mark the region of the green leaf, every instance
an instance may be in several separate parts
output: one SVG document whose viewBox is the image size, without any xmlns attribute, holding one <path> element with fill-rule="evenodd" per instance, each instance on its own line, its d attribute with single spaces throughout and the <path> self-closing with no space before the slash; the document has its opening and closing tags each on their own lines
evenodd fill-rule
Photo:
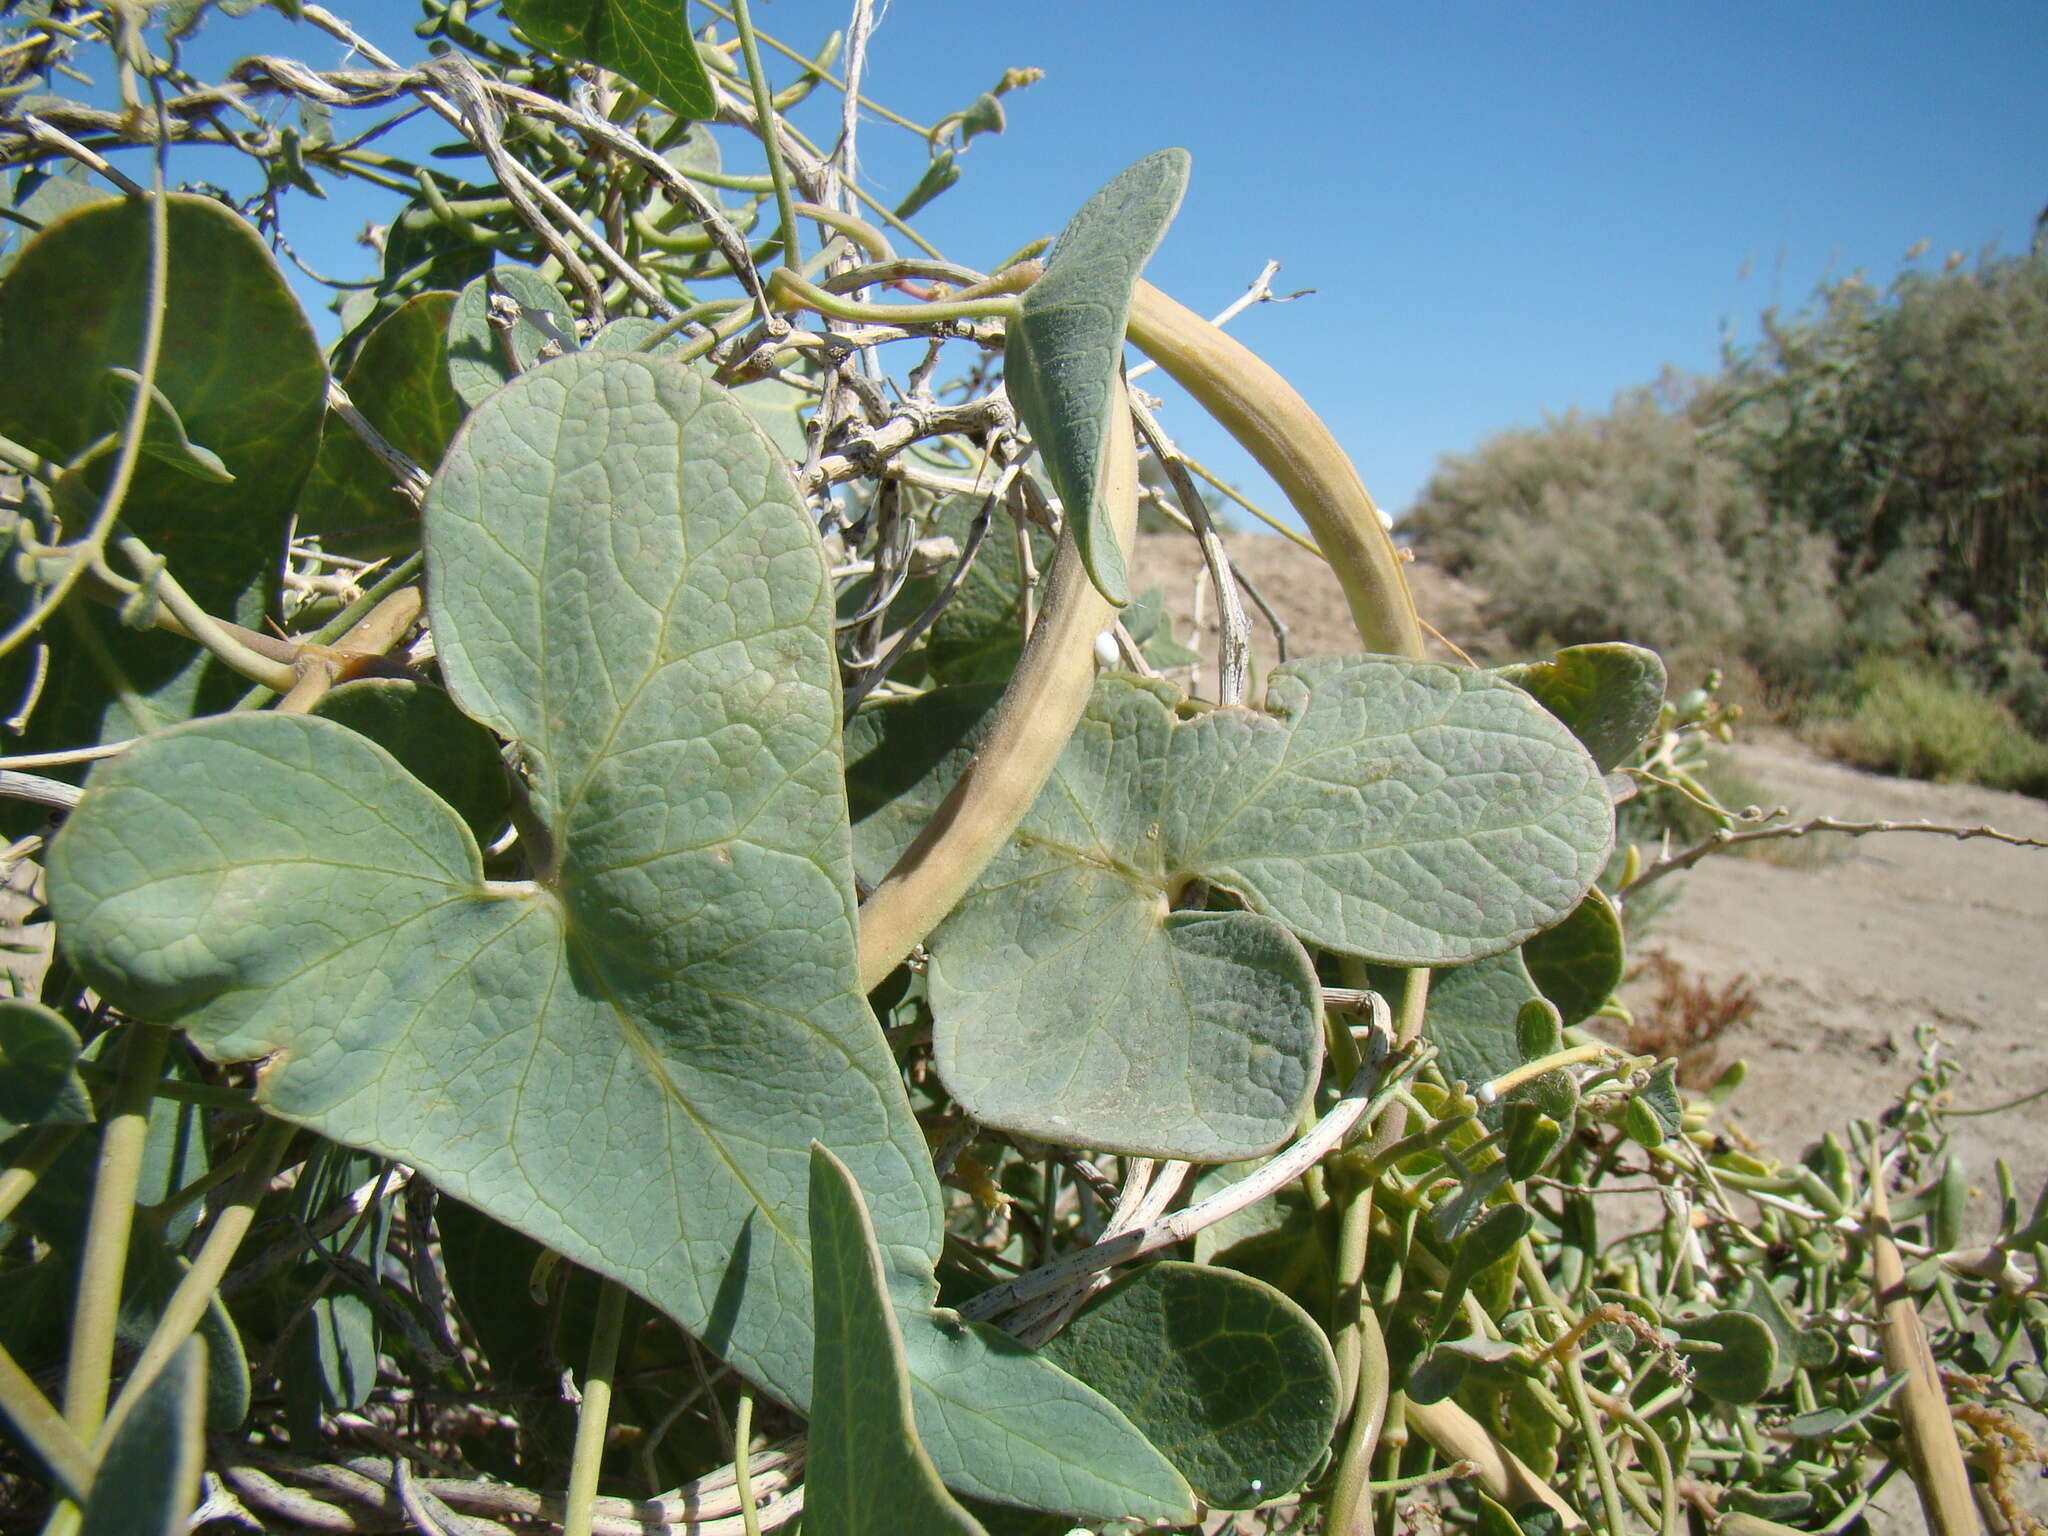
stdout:
<svg viewBox="0 0 2048 1536">
<path fill-rule="evenodd" d="M 1596 886 L 1563 922 L 1525 942 L 1522 953 L 1533 983 L 1558 1010 L 1564 1028 L 1578 1025 L 1604 1005 L 1622 982 L 1626 967 L 1624 937 L 1620 919 L 1607 895 Z"/>
<path fill-rule="evenodd" d="M 37 230 L 76 209 L 94 204 L 115 201 L 117 195 L 94 183 L 62 173 L 55 174 L 31 168 L 21 175 L 9 206 Z M 23 229 L 13 218 L 0 218 L 0 276 L 4 276 L 33 232 Z M 73 166 L 74 170 L 83 173 L 83 167 Z"/>
<path fill-rule="evenodd" d="M 204 1445 L 205 1346 L 195 1337 L 185 1342 L 142 1393 L 109 1442 L 94 1479 L 79 1526 L 80 1536 L 181 1536 L 198 1502 Z"/>
<path fill-rule="evenodd" d="M 1120 617 L 1124 626 L 1148 663 L 1163 671 L 1194 664 L 1201 659 L 1198 652 L 1180 643 L 1174 636 L 1171 623 L 1166 613 L 1163 588 L 1155 585 L 1134 598 Z"/>
<path fill-rule="evenodd" d="M 1174 1262 L 1153 1263 L 1118 1281 L 1045 1347 L 1047 1354 L 1077 1376 L 1098 1384 L 1184 1473 L 1196 1493 L 1213 1508 L 1246 1509 L 1299 1487 L 1328 1446 L 1336 1424 L 1338 1384 L 1335 1356 L 1321 1330 L 1302 1308 L 1269 1285 L 1226 1269 Z"/>
<path fill-rule="evenodd" d="M 75 1068 L 80 1049 L 76 1032 L 64 1017 L 37 1002 L 19 999 L 0 1000 L 0 1140 L 28 1126 L 52 1124 L 89 1124 L 94 1119 L 90 1095 Z"/>
<path fill-rule="evenodd" d="M 1024 295 L 1005 344 L 1005 374 L 1009 395 L 1036 443 L 1070 520 L 1091 579 L 1103 596 L 1120 607 L 1129 599 L 1123 557 L 1097 493 L 1110 433 L 1126 426 L 1112 420 L 1113 390 L 1120 369 L 1131 297 L 1141 272 L 1177 212 L 1191 165 L 1185 149 L 1160 150 L 1126 169 L 1094 195 L 1069 222 L 1047 258 L 1044 274 Z"/>
<path fill-rule="evenodd" d="M 289 515 L 317 449 L 327 373 L 311 328 L 255 228 L 213 198 L 175 194 L 166 199 L 170 259 L 161 357 L 154 383 L 189 437 L 216 455 L 232 482 L 215 483 L 147 454 L 139 462 L 121 518 L 155 550 L 197 603 L 213 615 L 258 628 L 275 609 Z M 55 220 L 26 247 L 0 286 L 0 432 L 58 463 L 70 462 L 104 434 L 109 371 L 134 368 L 139 359 L 151 240 L 149 199 L 92 202 Z M 248 685 L 189 642 L 159 631 L 135 632 L 92 603 L 72 602 L 71 619 L 46 626 L 50 668 L 19 751 L 132 737 L 200 711 L 226 708 Z M 0 694 L 18 700 L 34 647 L 23 647 L 0 668 Z M 9 575 L 5 599 L 16 610 L 34 597 Z M 110 455 L 85 472 L 96 486 L 112 461 Z M 96 661 L 78 635 L 83 629 L 103 655 Z"/>
<path fill-rule="evenodd" d="M 487 881 L 475 839 L 457 815 L 371 740 L 319 717 L 239 713 L 163 732 L 101 767 L 51 852 L 52 900 L 68 955 L 105 997 L 139 1016 L 174 1018 L 216 1060 L 270 1057 L 259 1092 L 268 1109 L 337 1141 L 404 1161 L 459 1198 L 639 1293 L 784 1402 L 806 1404 L 812 1380 L 807 1148 L 825 1138 L 864 1181 L 902 1315 L 924 1441 L 950 1482 L 966 1491 L 1112 1517 L 1179 1518 L 1188 1504 L 1178 1477 L 1106 1401 L 1007 1340 L 932 1310 L 942 1207 L 894 1060 L 857 987 L 852 883 L 838 749 L 839 693 L 824 554 L 781 457 L 731 395 L 677 363 L 637 356 L 576 355 L 527 371 L 476 411 L 447 455 L 425 510 L 431 612 L 444 673 L 458 706 L 515 746 L 529 790 L 528 881 Z"/>
<path fill-rule="evenodd" d="M 1795 1437 L 1822 1439 L 1830 1438 L 1855 1425 L 1885 1405 L 1909 1377 L 1907 1372 L 1897 1372 L 1885 1377 L 1847 1408 L 1825 1407 L 1795 1416 L 1784 1425 L 1784 1430 Z"/>
<path fill-rule="evenodd" d="M 1757 1402 L 1769 1391 L 1778 1369 L 1778 1344 L 1768 1324 L 1749 1312 L 1729 1310 L 1672 1323 L 1700 1391 L 1720 1401 L 1737 1404 Z M 1686 1349 L 1687 1345 L 1717 1346 L 1709 1349 Z"/>
<path fill-rule="evenodd" d="M 456 396 L 468 408 L 475 408 L 519 373 L 543 361 L 579 350 L 575 313 L 560 291 L 539 273 L 523 267 L 500 265 L 471 281 L 461 291 L 448 314 L 446 337 L 447 374 Z M 493 298 L 503 309 L 508 299 L 517 316 L 503 327 L 492 321 Z"/>
<path fill-rule="evenodd" d="M 849 1170 L 820 1142 L 811 1147 L 809 1226 L 816 1271 L 813 1390 L 804 1484 L 806 1522 L 838 1536 L 928 1536 L 987 1536 L 982 1527 L 949 1495 L 917 1436 L 902 1339 L 889 1300 L 886 1275 L 866 1204 Z"/>
<path fill-rule="evenodd" d="M 349 682 L 331 690 L 315 705 L 312 713 L 340 723 L 378 743 L 428 789 L 454 809 L 481 841 L 493 840 L 505 824 L 511 809 L 511 787 L 495 739 L 456 707 L 444 689 L 406 679 L 372 678 Z"/>
<path fill-rule="evenodd" d="M 979 1120 L 1044 1140 L 1203 1161 L 1227 1161 L 1267 1151 L 1288 1134 L 1315 1080 L 1320 1050 L 1320 996 L 1301 944 L 1412 966 L 1506 948 L 1576 905 L 1606 856 L 1613 818 L 1596 770 L 1567 732 L 1519 690 L 1481 674 L 1386 657 L 1297 662 L 1273 674 L 1266 713 L 1231 708 L 1180 721 L 1173 689 L 1126 678 L 1103 678 L 1045 791 L 976 887 L 929 940 L 937 1063 L 951 1093 Z M 874 807 L 855 828 L 859 861 L 877 876 L 932 814 L 975 742 L 955 737 L 963 703 L 942 692 L 862 714 L 848 737 L 857 809 Z M 1175 910 L 1199 881 L 1237 893 L 1252 911 Z M 931 765 L 918 782 L 899 789 L 910 762 Z"/>
<path fill-rule="evenodd" d="M 685 0 L 507 0 L 506 9 L 511 21 L 535 43 L 561 57 L 610 69 L 643 89 L 679 117 L 703 122 L 716 117 L 716 97 L 690 31 Z"/>
<path fill-rule="evenodd" d="M 1660 1135 L 1659 1142 L 1644 1142 L 1651 1147 L 1660 1143 L 1662 1138 L 1678 1134 L 1683 1125 L 1683 1104 L 1677 1089 L 1675 1061 L 1667 1060 L 1659 1063 L 1652 1073 L 1649 1081 L 1630 1101 L 1631 1110 L 1639 1107 L 1654 1120 Z"/>
<path fill-rule="evenodd" d="M 394 446 L 431 474 L 461 422 L 465 409 L 450 380 L 446 333 L 457 296 L 444 290 L 414 295 L 377 324 L 360 343 L 343 384 L 357 410 Z M 317 460 L 297 507 L 299 533 L 320 536 L 327 548 L 367 558 L 408 549 L 418 544 L 418 513 L 394 487 L 394 474 L 345 423 L 330 414 Z"/>
<path fill-rule="evenodd" d="M 1543 1054 L 1530 1048 L 1548 1042 L 1551 1010 L 1536 991 L 1525 961 L 1526 948 L 1492 956 L 1470 964 L 1433 973 L 1423 1027 L 1426 1038 L 1438 1046 L 1445 1077 L 1474 1086 L 1497 1077 Z M 1517 1086 L 1500 1105 L 1483 1109 L 1481 1117 L 1488 1125 L 1502 1124 L 1509 1103 L 1528 1103 L 1562 1125 L 1569 1123 L 1579 1102 L 1575 1082 L 1568 1072 L 1550 1072 Z M 1397 978 L 1380 977 L 1374 983 L 1387 989 L 1398 985 Z"/>
<path fill-rule="evenodd" d="M 1430 1332 L 1440 1336 L 1458 1316 L 1462 1299 L 1482 1271 L 1512 1255 L 1518 1243 L 1529 1231 L 1534 1221 L 1529 1211 L 1518 1203 L 1496 1207 L 1466 1230 L 1452 1250 L 1450 1268 Z"/>
<path fill-rule="evenodd" d="M 1008 680 L 1022 651 L 1021 598 L 1023 572 L 1014 522 L 1000 510 L 957 594 L 935 620 L 927 638 L 926 655 L 933 679 L 948 684 L 994 683 Z M 962 547 L 979 504 L 978 498 L 950 497 L 939 509 L 931 523 L 932 534 L 952 536 Z M 1054 545 L 1051 537 L 1032 524 L 1028 530 L 1034 568 L 1041 573 L 1050 568 Z"/>
<path fill-rule="evenodd" d="M 1665 692 L 1666 674 L 1662 660 L 1653 651 L 1622 643 L 1581 644 L 1559 651 L 1551 661 L 1509 665 L 1497 672 L 1528 691 L 1575 731 L 1603 771 L 1612 770 L 1632 756 L 1656 723 Z"/>
<path fill-rule="evenodd" d="M 909 219 L 959 181 L 962 174 L 955 161 L 955 154 L 951 150 L 938 152 L 930 159 L 925 170 L 911 190 L 899 203 L 894 211 L 898 219 Z"/>
</svg>

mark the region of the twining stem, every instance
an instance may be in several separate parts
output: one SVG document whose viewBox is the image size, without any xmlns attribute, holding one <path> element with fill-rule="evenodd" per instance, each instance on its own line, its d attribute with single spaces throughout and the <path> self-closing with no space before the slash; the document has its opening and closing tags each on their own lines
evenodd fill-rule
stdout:
<svg viewBox="0 0 2048 1536">
<path fill-rule="evenodd" d="M 760 56 L 747 0 L 732 0 L 732 17 L 739 36 L 755 112 L 772 179 L 781 225 L 782 267 L 791 271 L 802 268 L 798 219 L 790 189 L 789 174 L 778 137 L 779 117 L 775 110 L 769 83 Z"/>
<path fill-rule="evenodd" d="M 1007 295 L 945 299 L 915 304 L 879 303 L 852 299 L 812 284 L 788 268 L 778 268 L 770 277 L 767 290 L 779 306 L 804 307 L 832 318 L 859 324 L 936 324 L 941 322 L 1015 317 L 1017 300 Z"/>
<path fill-rule="evenodd" d="M 611 1281 L 602 1279 L 587 1370 L 584 1379 L 563 1521 L 563 1536 L 591 1536 L 595 1502 L 607 1428 L 613 1381 L 627 1295 L 626 1289 Z"/>
<path fill-rule="evenodd" d="M 1581 1439 L 1596 1476 L 1609 1536 L 1624 1536 L 1629 1528 L 1618 1482 L 1600 1423 L 1594 1409 L 1577 1355 L 1564 1355 L 1558 1362 Z M 1537 1305 L 1550 1311 L 1562 1326 L 1569 1327 L 1569 1314 L 1548 1283 L 1531 1243 L 1525 1238 L 1518 1244 L 1517 1258 L 1520 1277 Z"/>
<path fill-rule="evenodd" d="M 203 1318 L 255 1217 L 256 1212 L 295 1129 L 284 1121 L 267 1120 L 256 1134 L 228 1200 L 215 1215 L 205 1241 L 169 1299 L 95 1442 L 100 1453 L 136 1402 Z"/>
<path fill-rule="evenodd" d="M 169 251 L 168 208 L 164 169 L 169 133 L 160 131 L 150 208 L 150 241 L 140 352 L 135 371 L 137 382 L 123 427 L 114 466 L 86 535 L 70 546 L 69 563 L 50 591 L 41 593 L 27 611 L 0 638 L 0 656 L 4 656 L 44 622 L 99 560 L 130 487 L 140 459 L 145 427 L 158 369 L 167 304 Z M 152 79 L 152 92 L 156 93 L 160 130 L 164 120 L 160 90 Z"/>
<path fill-rule="evenodd" d="M 1084 711 L 1095 677 L 1094 640 L 1115 615 L 1086 574 L 1070 523 L 1061 536 L 1046 583 L 1043 610 L 979 749 L 938 809 L 860 909 L 859 985 L 871 991 L 966 893 L 1035 801 Z M 1110 407 L 1112 429 L 1100 489 L 1114 539 L 1127 555 L 1134 541 L 1139 479 L 1125 393 L 1119 380 Z"/>
<path fill-rule="evenodd" d="M 1325 1530 L 1332 1536 L 1371 1536 L 1373 1495 L 1369 1472 L 1384 1422 L 1389 1396 L 1389 1364 L 1381 1328 L 1371 1307 L 1361 1302 L 1357 1320 L 1358 1355 L 1356 1385 L 1347 1433 L 1339 1457 L 1337 1474 L 1328 1500 Z M 1370 1200 L 1361 1200 L 1367 1222 L 1370 1218 Z"/>
<path fill-rule="evenodd" d="M 1285 379 L 1241 343 L 1142 280 L 1136 285 L 1129 323 L 1129 337 L 1199 401 L 1279 484 L 1338 577 L 1363 641 L 1370 651 L 1421 659 L 1424 641 L 1398 554 L 1378 510 L 1334 436 Z"/>
<path fill-rule="evenodd" d="M 64 1415 L 79 1439 L 91 1441 L 104 1421 L 109 1390 L 116 1328 L 154 1086 L 165 1058 L 167 1031 L 138 1023 L 129 1027 L 119 1081 L 103 1128 L 90 1217 L 80 1261 L 64 1393 Z"/>
</svg>

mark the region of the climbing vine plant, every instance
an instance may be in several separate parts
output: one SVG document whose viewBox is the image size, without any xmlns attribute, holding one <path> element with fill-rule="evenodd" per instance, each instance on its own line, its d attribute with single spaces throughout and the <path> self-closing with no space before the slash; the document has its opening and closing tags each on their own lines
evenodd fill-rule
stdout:
<svg viewBox="0 0 2048 1536">
<path fill-rule="evenodd" d="M 1429 661 L 1396 548 L 1346 456 L 1284 379 L 1141 277 L 1188 188 L 1185 153 L 1144 155 L 1043 240 L 1021 227 L 947 260 L 910 223 L 1032 74 L 1013 70 L 962 111 L 921 127 L 859 97 L 869 13 L 808 59 L 753 29 L 747 9 L 647 0 L 425 4 L 431 59 L 407 64 L 317 5 L 278 6 L 348 68 L 253 56 L 213 83 L 183 67 L 191 36 L 248 6 L 17 6 L 0 57 L 0 429 L 8 862 L 24 911 L 0 1022 L 0 1523 L 56 1531 L 263 1530 L 993 1532 L 1222 1528 L 1359 1533 L 1436 1516 L 1487 1531 L 1845 1528 L 1901 1467 L 1945 1531 L 2002 1509 L 2033 1446 L 2010 1407 L 2043 1401 L 2042 1209 L 2001 1169 L 1996 1233 L 1963 1246 L 1961 1171 L 1942 1157 L 1940 1043 L 1904 1105 L 1787 1165 L 1730 1144 L 1663 1064 L 1605 1043 L 1633 891 L 1705 853 L 1616 850 L 1615 808 L 1645 783 L 1702 800 L 1687 757 L 1721 712 L 1668 706 L 1655 655 L 1594 645 L 1495 672 Z M 1241 583 L 1188 462 L 1123 376 L 1131 341 L 1271 469 L 1357 619 L 1359 652 L 1251 672 Z M 1129 573 L 1141 497 L 1198 539 L 1225 618 L 1214 693 Z M 355 180 L 391 194 L 373 279 L 331 283 L 300 264 L 289 233 L 324 187 Z M 929 147 L 925 177 L 892 209 L 852 175 L 862 118 Z M 406 160 L 386 131 L 419 113 L 446 124 L 450 153 Z M 816 90 L 845 98 L 839 140 L 821 147 L 789 115 Z M 191 179 L 201 149 L 241 156 L 253 194 Z M 324 343 L 283 266 L 339 290 Z M 1626 1184 L 1659 1197 L 1647 1223 L 1607 1221 L 1600 1196 Z"/>
</svg>

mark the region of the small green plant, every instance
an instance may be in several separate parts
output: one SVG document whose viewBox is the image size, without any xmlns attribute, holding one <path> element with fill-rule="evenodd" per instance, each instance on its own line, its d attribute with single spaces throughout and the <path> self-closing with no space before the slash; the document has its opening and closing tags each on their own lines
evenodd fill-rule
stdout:
<svg viewBox="0 0 2048 1536">
<path fill-rule="evenodd" d="M 1922 661 L 1873 657 L 1858 665 L 1851 681 L 1824 706 L 1808 734 L 1830 754 L 1864 767 L 1918 779 L 1971 782 L 2038 795 L 2048 794 L 2048 743 L 2024 729 L 2011 710 L 1998 700 Z"/>
<path fill-rule="evenodd" d="M 1689 795 L 1692 740 L 1726 716 L 1709 700 L 1668 707 L 1655 654 L 1596 642 L 1495 671 L 1429 665 L 1397 552 L 1349 460 L 1284 379 L 1141 278 L 1187 186 L 1182 151 L 1142 157 L 1045 240 L 993 230 L 975 268 L 940 256 L 909 223 L 1028 71 L 927 127 L 928 176 L 895 210 L 859 187 L 853 133 L 821 150 L 788 117 L 803 95 L 847 80 L 754 29 L 744 0 L 696 34 L 678 0 L 429 4 L 435 59 L 409 68 L 318 5 L 281 7 L 355 56 L 346 70 L 259 56 L 204 84 L 178 62 L 207 8 L 24 9 L 3 48 L 14 242 L 0 286 L 0 458 L 5 460 L 9 861 L 40 863 L 57 944 L 0 1008 L 0 1528 L 171 1533 L 216 1515 L 264 1530 L 918 1533 L 1386 1529 L 1413 1492 L 1487 1533 L 1785 1519 L 1844 1528 L 1900 1466 L 1951 1521 L 2007 1403 L 2048 1402 L 2039 1270 L 2048 1217 L 2002 1170 L 1996 1243 L 1961 1249 L 1935 1045 L 1910 1101 L 1795 1167 L 1731 1150 L 1662 1064 L 1581 1032 L 1621 982 L 1634 893 L 1712 848 L 1615 859 L 1615 802 L 1637 784 Z M 1347 597 L 1360 652 L 1279 666 L 1254 694 L 1229 554 L 1172 440 L 1123 384 L 1125 343 L 1144 349 L 1275 474 Z M 1208 564 L 1226 630 L 1212 697 L 1159 678 L 1176 659 L 1127 581 L 1143 437 Z M 275 261 L 303 199 L 340 177 L 392 193 L 375 277 L 343 289 L 340 341 L 323 349 Z M 1604 1232 L 1597 1198 L 1618 1180 L 1655 1182 L 1666 1220 L 1651 1234 Z M 199 147 L 246 156 L 262 182 L 246 199 L 181 175 Z M 403 160 L 384 135 L 416 110 L 449 125 L 447 152 Z M 120 109 L 29 92 L 104 62 Z"/>
</svg>

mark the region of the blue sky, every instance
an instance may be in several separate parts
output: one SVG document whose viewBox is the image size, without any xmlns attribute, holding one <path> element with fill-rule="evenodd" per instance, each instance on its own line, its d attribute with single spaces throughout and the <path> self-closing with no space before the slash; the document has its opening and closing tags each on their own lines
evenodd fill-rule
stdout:
<svg viewBox="0 0 2048 1536">
<path fill-rule="evenodd" d="M 1195 0 L 1035 0 L 1023 6 L 892 0 L 873 39 L 868 94 L 921 122 L 965 106 L 1012 65 L 1044 68 L 1045 80 L 1006 98 L 1009 132 L 971 146 L 962 183 L 920 217 L 920 228 L 952 257 L 983 266 L 1058 226 L 1095 187 L 1135 158 L 1169 143 L 1192 151 L 1194 181 L 1149 276 L 1192 307 L 1212 312 L 1239 294 L 1268 257 L 1284 262 L 1278 289 L 1315 288 L 1315 297 L 1250 312 L 1235 327 L 1321 410 L 1386 508 L 1405 509 L 1442 453 L 1573 407 L 1596 408 L 1665 368 L 1711 370 L 1727 327 L 1749 336 L 1758 310 L 1801 305 L 1821 279 L 1861 270 L 1883 285 L 1923 238 L 1932 270 L 1951 252 L 2024 251 L 2048 190 L 2048 6 L 2028 4 L 1645 6 L 1301 3 L 1228 7 Z M 205 32 L 205 56 L 271 49 L 332 66 L 340 50 L 321 35 L 266 17 L 251 28 L 216 20 Z M 1189 450 L 1273 505 L 1279 498 L 1192 405 L 1169 398 L 1168 424 Z M 862 142 L 873 186 L 891 202 L 915 181 L 925 153 L 913 137 L 871 121 Z M 756 0 L 756 24 L 807 50 L 846 15 L 837 0 Z M 421 57 L 411 3 L 327 1 L 401 59 Z M 373 207 L 343 198 L 296 214 L 326 215 L 324 236 L 299 248 L 344 270 L 367 258 L 347 243 Z"/>
</svg>

